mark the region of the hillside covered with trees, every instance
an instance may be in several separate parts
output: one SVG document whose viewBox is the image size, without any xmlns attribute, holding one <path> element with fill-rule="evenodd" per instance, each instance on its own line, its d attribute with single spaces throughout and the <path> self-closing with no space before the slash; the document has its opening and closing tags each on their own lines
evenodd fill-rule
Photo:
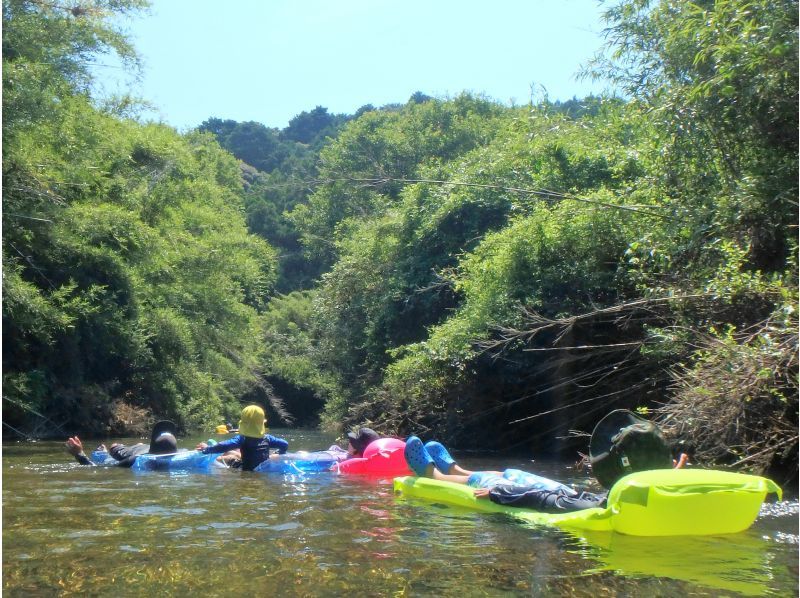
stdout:
<svg viewBox="0 0 800 598">
<path fill-rule="evenodd" d="M 352 115 L 332 114 L 322 106 L 298 114 L 284 129 L 211 117 L 187 134 L 135 118 L 135 101 L 93 97 L 88 62 L 100 52 L 115 51 L 135 69 L 136 52 L 114 28 L 112 15 L 141 8 L 139 0 L 95 1 L 91 11 L 32 0 L 3 0 L 3 433 L 21 436 L 125 432 L 154 415 L 174 417 L 188 430 L 235 417 L 242 401 L 267 403 L 272 421 L 339 429 L 366 423 L 386 434 L 435 436 L 457 446 L 571 455 L 585 445 L 584 433 L 612 407 L 646 410 L 700 463 L 763 471 L 776 466 L 797 468 L 798 5 L 794 0 L 687 2 L 627 0 L 607 4 L 608 46 L 593 59 L 585 74 L 613 83 L 619 95 L 508 106 L 471 94 L 436 99 L 417 92 L 406 103 L 362 108 Z"/>
</svg>

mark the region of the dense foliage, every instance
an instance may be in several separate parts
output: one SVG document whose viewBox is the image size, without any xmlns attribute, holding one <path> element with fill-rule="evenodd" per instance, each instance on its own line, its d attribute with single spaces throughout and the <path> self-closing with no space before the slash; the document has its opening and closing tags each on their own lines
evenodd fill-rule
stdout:
<svg viewBox="0 0 800 598">
<path fill-rule="evenodd" d="M 75 15 L 52 4 L 11 0 L 4 2 L 4 393 L 9 425 L 22 425 L 35 412 L 70 421 L 120 405 L 174 414 L 188 424 L 219 414 L 237 400 L 275 392 L 296 421 L 337 428 L 368 423 L 385 433 L 433 435 L 460 445 L 553 452 L 586 448 L 574 431 L 587 431 L 612 407 L 652 410 L 675 440 L 689 447 L 697 463 L 764 469 L 797 462 L 797 12 L 795 0 L 620 0 L 607 9 L 608 43 L 585 73 L 613 82 L 626 99 L 593 97 L 510 108 L 470 94 L 439 100 L 417 92 L 404 104 L 361 108 L 353 115 L 331 115 L 323 106 L 299 114 L 283 129 L 211 118 L 183 137 L 163 126 L 133 122 L 89 102 L 82 59 L 108 46 L 133 60 L 131 51 L 97 14 Z M 117 10 L 137 7 L 133 2 L 96 3 Z"/>
<path fill-rule="evenodd" d="M 246 187 L 245 210 L 249 230 L 267 240 L 278 251 L 279 259 L 277 290 L 283 292 L 312 287 L 325 265 L 305 260 L 299 233 L 287 213 L 307 200 L 311 188 L 318 175 L 318 155 L 320 150 L 352 116 L 329 114 L 326 108 L 319 106 L 309 112 L 302 112 L 291 120 L 284 130 L 268 128 L 257 122 L 240 122 L 210 118 L 200 125 L 199 130 L 212 133 L 219 144 L 241 160 Z"/>
<path fill-rule="evenodd" d="M 470 97 L 412 102 L 394 113 L 371 112 L 351 123 L 319 154 L 323 185 L 290 213 L 310 254 L 331 264 L 311 298 L 315 315 L 308 329 L 314 348 L 307 358 L 341 385 L 319 389 L 328 400 L 324 420 L 331 424 L 371 422 L 387 431 L 432 433 L 464 445 L 525 446 L 543 451 L 583 445 L 570 440 L 570 430 L 587 430 L 608 409 L 618 406 L 647 409 L 666 402 L 659 412 L 675 439 L 688 444 L 701 462 L 737 464 L 761 469 L 797 454 L 796 294 L 797 118 L 797 7 L 795 2 L 651 2 L 634 0 L 616 3 L 608 12 L 609 49 L 595 61 L 591 74 L 612 78 L 630 98 L 625 102 L 589 98 L 583 110 L 570 103 L 501 109 Z M 723 418 L 720 403 L 732 406 Z"/>
<path fill-rule="evenodd" d="M 101 9 L 136 8 L 137 2 L 98 3 L 90 12 L 68 10 L 58 4 L 21 1 L 4 2 L 3 125 L 3 421 L 7 429 L 53 433 L 74 428 L 97 432 L 145 427 L 148 413 L 174 417 L 187 426 L 202 425 L 236 409 L 238 399 L 253 387 L 258 369 L 260 318 L 276 276 L 274 251 L 263 241 L 247 232 L 242 211 L 240 166 L 207 135 L 195 133 L 182 137 L 163 125 L 143 125 L 103 111 L 92 105 L 85 83 L 87 57 L 105 49 L 127 50 L 106 27 Z"/>
</svg>

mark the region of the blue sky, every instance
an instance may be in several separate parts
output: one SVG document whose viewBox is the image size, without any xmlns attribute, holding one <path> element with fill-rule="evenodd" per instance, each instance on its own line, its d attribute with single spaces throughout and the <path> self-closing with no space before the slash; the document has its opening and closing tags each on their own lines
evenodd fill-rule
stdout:
<svg viewBox="0 0 800 598">
<path fill-rule="evenodd" d="M 241 121 L 255 120 L 271 127 L 285 127 L 292 116 L 321 104 L 334 113 L 353 113 L 364 104 L 404 103 L 416 90 L 435 97 L 449 97 L 464 91 L 482 94 L 504 104 L 525 104 L 532 98 L 565 99 L 603 92 L 603 84 L 576 80 L 576 73 L 602 45 L 602 6 L 595 0 L 270 0 L 153 0 L 150 11 L 125 24 L 145 64 L 142 81 L 127 85 L 132 92 L 153 104 L 156 110 L 146 116 L 186 130 L 213 116 Z M 100 67 L 97 71 L 105 92 L 122 91 L 118 68 Z"/>
</svg>

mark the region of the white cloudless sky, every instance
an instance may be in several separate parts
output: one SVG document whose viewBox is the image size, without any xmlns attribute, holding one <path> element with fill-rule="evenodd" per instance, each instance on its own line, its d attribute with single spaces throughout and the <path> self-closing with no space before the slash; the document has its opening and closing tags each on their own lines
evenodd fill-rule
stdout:
<svg viewBox="0 0 800 598">
<path fill-rule="evenodd" d="M 118 68 L 98 67 L 99 85 L 108 92 L 122 91 L 123 85 L 156 107 L 147 117 L 186 131 L 211 117 L 256 122 L 283 129 L 296 114 L 322 105 L 333 113 L 352 113 L 365 104 L 405 103 L 416 90 L 435 97 L 451 97 L 465 91 L 483 95 L 505 104 L 524 104 L 547 95 L 551 100 L 565 100 L 603 91 L 602 83 L 578 80 L 575 75 L 603 44 L 602 7 L 598 0 L 219 0 L 153 0 L 150 11 L 124 24 L 145 65 L 141 83 L 123 82 Z"/>
</svg>

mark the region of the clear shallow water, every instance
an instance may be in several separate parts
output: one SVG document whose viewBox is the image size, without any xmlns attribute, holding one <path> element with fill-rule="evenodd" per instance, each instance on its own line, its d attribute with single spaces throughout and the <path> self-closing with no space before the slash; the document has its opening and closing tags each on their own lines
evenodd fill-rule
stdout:
<svg viewBox="0 0 800 598">
<path fill-rule="evenodd" d="M 61 443 L 6 444 L 3 448 L 3 589 L 5 596 L 40 595 L 138 596 L 153 593 L 169 596 L 198 592 L 208 595 L 338 596 L 343 594 L 379 596 L 508 596 L 524 595 L 617 596 L 675 596 L 798 595 L 798 500 L 766 505 L 755 525 L 743 534 L 705 538 L 633 538 L 617 534 L 575 535 L 554 529 L 526 527 L 503 516 L 473 513 L 394 497 L 391 481 L 313 473 L 305 477 L 219 471 L 208 474 L 135 473 L 128 469 L 80 467 L 64 452 Z M 563 465 L 465 457 L 463 464 L 476 470 L 516 466 L 569 482 L 586 483 L 586 477 Z M 290 441 L 291 450 L 328 448 L 333 438 L 315 431 L 271 430 Z M 192 447 L 201 437 L 183 440 L 182 446 Z"/>
</svg>

